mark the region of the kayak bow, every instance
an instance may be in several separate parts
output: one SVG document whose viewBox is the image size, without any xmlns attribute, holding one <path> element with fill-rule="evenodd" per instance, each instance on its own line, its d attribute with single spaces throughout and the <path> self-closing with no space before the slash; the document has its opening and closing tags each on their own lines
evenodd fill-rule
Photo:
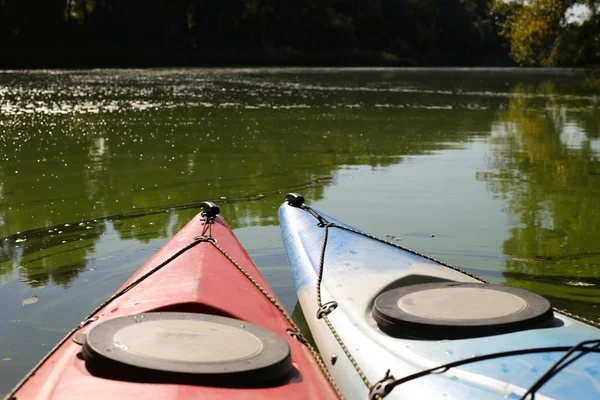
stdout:
<svg viewBox="0 0 600 400">
<path fill-rule="evenodd" d="M 290 193 L 278 212 L 282 236 L 298 297 L 315 341 L 331 374 L 345 397 L 361 399 L 387 398 L 406 399 L 577 399 L 600 399 L 599 364 L 600 330 L 553 308 L 545 298 L 525 290 L 490 284 L 446 264 L 359 231 L 305 205 L 301 195 Z"/>
<path fill-rule="evenodd" d="M 219 213 L 218 205 L 203 202 L 204 211 L 194 218 L 161 249 L 112 296 L 73 331 L 18 385 L 8 399 L 104 399 L 108 398 L 215 399 L 320 399 L 337 397 L 317 359 L 303 342 L 296 327 L 252 261 Z"/>
</svg>

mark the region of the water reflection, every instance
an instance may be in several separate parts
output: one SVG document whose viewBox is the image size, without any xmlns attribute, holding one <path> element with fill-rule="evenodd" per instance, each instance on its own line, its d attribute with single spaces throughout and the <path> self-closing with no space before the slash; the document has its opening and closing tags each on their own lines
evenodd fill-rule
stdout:
<svg viewBox="0 0 600 400">
<path fill-rule="evenodd" d="M 473 109 L 452 110 L 461 102 L 449 103 L 429 90 L 397 90 L 405 78 L 386 72 L 348 83 L 349 91 L 331 81 L 333 76 L 259 75 L 218 74 L 199 70 L 183 74 L 175 72 L 97 73 L 15 74 L 3 90 L 4 112 L 0 118 L 5 126 L 0 149 L 5 156 L 0 162 L 0 177 L 3 193 L 0 197 L 2 247 L 0 251 L 0 272 L 10 275 L 18 266 L 25 282 L 43 286 L 49 279 L 60 285 L 68 285 L 86 265 L 109 221 L 121 239 L 136 238 L 141 244 L 170 235 L 171 216 L 165 212 L 196 208 L 206 198 L 227 204 L 227 218 L 233 228 L 250 225 L 274 225 L 282 192 L 299 190 L 314 201 L 321 199 L 325 188 L 334 182 L 335 171 L 355 165 L 386 166 L 401 162 L 405 156 L 419 155 L 453 146 L 469 137 L 490 131 L 490 121 L 486 113 L 491 101 L 480 107 L 480 115 L 472 115 Z M 139 225 L 134 218 L 152 215 L 152 225 Z M 28 241 L 17 244 L 17 231 Z M 438 121 L 430 119 L 431 112 L 436 112 Z M 84 223 L 87 230 L 73 229 Z M 376 81 L 377 91 L 368 85 Z M 438 120 L 446 121 L 442 130 Z M 187 221 L 177 221 L 179 228 Z M 86 225 L 95 219 L 101 222 Z"/>
<path fill-rule="evenodd" d="M 510 219 L 510 234 L 503 244 L 503 252 L 509 256 L 505 273 L 507 284 L 531 290 L 543 294 L 559 307 L 575 308 L 591 316 L 598 315 L 600 275 L 600 247 L 597 242 L 600 234 L 600 144 L 598 124 L 600 116 L 597 102 L 581 100 L 568 103 L 556 95 L 556 88 L 551 82 L 536 85 L 517 85 L 514 93 L 541 93 L 549 95 L 543 99 L 517 96 L 511 98 L 505 111 L 500 112 L 492 130 L 492 155 L 490 166 L 494 172 L 480 175 L 492 191 L 506 199 L 508 206 L 506 211 Z M 557 284 L 564 287 L 557 291 Z"/>
<path fill-rule="evenodd" d="M 280 244 L 263 240 L 277 229 L 276 213 L 285 192 L 298 190 L 314 203 L 327 197 L 333 202 L 354 199 L 339 207 L 346 215 L 357 214 L 357 197 L 375 215 L 358 215 L 357 225 L 368 231 L 403 233 L 407 243 L 415 232 L 446 232 L 431 240 L 414 241 L 416 249 L 476 265 L 472 271 L 547 295 L 556 305 L 597 317 L 599 249 L 596 245 L 600 220 L 599 121 L 597 87 L 571 75 L 551 76 L 556 72 L 385 70 L 199 70 L 0 72 L 0 302 L 0 358 L 15 360 L 0 366 L 0 394 L 7 391 L 59 338 L 120 285 L 198 211 L 202 200 L 218 201 L 230 226 L 247 237 L 258 237 L 261 248 L 251 254 L 289 311 L 296 299 Z M 489 200 L 482 183 L 505 202 L 510 226 L 505 240 L 504 219 Z M 481 167 L 478 156 L 487 161 L 487 168 Z"/>
</svg>

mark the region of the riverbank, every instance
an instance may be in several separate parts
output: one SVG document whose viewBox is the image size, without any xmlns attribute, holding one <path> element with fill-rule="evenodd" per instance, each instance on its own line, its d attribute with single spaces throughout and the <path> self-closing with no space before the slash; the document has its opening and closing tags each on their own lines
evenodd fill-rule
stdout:
<svg viewBox="0 0 600 400">
<path fill-rule="evenodd" d="M 85 47 L 52 45 L 44 47 L 6 47 L 0 55 L 0 69 L 105 68 L 210 66 L 219 67 L 244 66 L 296 66 L 341 67 L 355 66 L 374 67 L 457 66 L 516 66 L 508 57 L 500 57 L 496 54 L 485 57 L 485 55 L 454 54 L 442 52 L 433 52 L 424 56 L 415 54 L 398 55 L 386 52 L 361 49 L 331 49 L 313 50 L 285 48 L 237 48 L 209 49 L 145 48 Z"/>
</svg>

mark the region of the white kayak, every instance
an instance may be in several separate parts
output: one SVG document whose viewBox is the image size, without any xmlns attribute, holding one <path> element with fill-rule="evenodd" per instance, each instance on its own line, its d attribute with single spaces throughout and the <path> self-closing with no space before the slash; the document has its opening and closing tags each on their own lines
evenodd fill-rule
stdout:
<svg viewBox="0 0 600 400">
<path fill-rule="evenodd" d="M 279 211 L 280 227 L 297 294 L 313 337 L 330 372 L 345 397 L 349 399 L 391 398 L 406 399 L 600 399 L 600 330 L 577 317 L 555 310 L 545 298 L 524 290 L 486 283 L 453 267 L 356 230 L 305 205 L 301 195 L 289 194 Z"/>
</svg>

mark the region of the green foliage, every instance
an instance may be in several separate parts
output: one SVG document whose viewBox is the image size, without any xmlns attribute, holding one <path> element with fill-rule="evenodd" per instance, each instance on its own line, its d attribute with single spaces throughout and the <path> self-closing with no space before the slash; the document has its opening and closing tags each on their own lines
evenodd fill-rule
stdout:
<svg viewBox="0 0 600 400">
<path fill-rule="evenodd" d="M 589 20 L 582 24 L 577 24 L 569 25 L 564 34 L 562 40 L 558 43 L 556 55 L 557 65 L 571 65 L 589 67 L 596 66 L 600 66 L 600 15 L 595 15 Z"/>
<path fill-rule="evenodd" d="M 582 1 L 570 0 L 515 0 L 508 2 L 504 0 L 495 0 L 490 12 L 495 16 L 501 34 L 510 42 L 510 53 L 514 60 L 520 64 L 539 65 L 550 67 L 557 66 L 582 66 L 597 65 L 600 60 L 600 21 L 597 11 L 600 7 L 600 0 L 589 0 L 584 3 L 593 11 L 591 18 L 580 23 L 567 20 L 567 11 L 575 5 L 581 5 Z"/>
</svg>

